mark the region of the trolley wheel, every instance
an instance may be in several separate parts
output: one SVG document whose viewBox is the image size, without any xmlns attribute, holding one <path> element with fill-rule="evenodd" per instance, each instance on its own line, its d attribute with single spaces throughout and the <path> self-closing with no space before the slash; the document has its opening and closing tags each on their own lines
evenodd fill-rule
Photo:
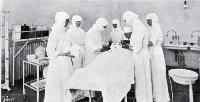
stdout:
<svg viewBox="0 0 200 102">
<path fill-rule="evenodd" d="M 26 95 L 23 95 L 23 100 L 26 100 Z"/>
</svg>

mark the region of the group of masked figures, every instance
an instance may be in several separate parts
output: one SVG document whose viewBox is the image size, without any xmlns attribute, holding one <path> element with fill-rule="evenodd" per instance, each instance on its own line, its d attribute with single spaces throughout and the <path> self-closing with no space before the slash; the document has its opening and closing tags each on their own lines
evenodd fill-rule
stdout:
<svg viewBox="0 0 200 102">
<path fill-rule="evenodd" d="M 126 79 L 126 75 L 132 79 L 129 84 L 135 84 L 135 96 L 137 102 L 169 102 L 170 100 L 167 83 L 166 76 L 166 68 L 164 55 L 162 49 L 162 43 L 163 39 L 158 17 L 155 13 L 151 13 L 146 16 L 147 22 L 147 27 L 139 20 L 138 15 L 131 11 L 127 11 L 122 14 L 122 20 L 125 24 L 122 30 L 120 24 L 120 20 L 116 19 L 112 20 L 112 31 L 108 35 L 104 34 L 106 30 L 108 25 L 108 21 L 104 18 L 98 18 L 93 26 L 86 32 L 82 29 L 82 25 L 83 20 L 81 16 L 75 14 L 72 18 L 72 23 L 70 24 L 70 19 L 69 15 L 65 12 L 57 12 L 55 16 L 55 23 L 52 27 L 52 30 L 49 36 L 46 50 L 47 54 L 50 59 L 47 75 L 45 91 L 45 95 L 44 102 L 70 102 L 73 100 L 73 96 L 70 90 L 69 84 L 73 83 L 72 76 L 76 77 L 76 73 L 77 71 L 77 76 L 80 75 L 81 71 L 84 72 L 84 75 L 78 78 L 87 82 L 86 86 L 90 84 L 93 87 L 109 86 L 108 84 L 95 85 L 89 82 L 89 79 L 96 80 L 92 82 L 100 83 L 103 81 L 110 83 L 112 82 L 116 84 L 110 86 L 110 88 L 115 87 L 109 97 L 103 97 L 103 102 L 121 102 L 121 98 L 114 98 L 117 97 L 125 97 L 130 88 L 121 82 L 122 86 L 118 85 L 118 79 L 122 81 Z M 130 64 L 128 62 L 132 63 L 130 65 L 131 69 L 122 68 L 127 66 L 120 63 Z M 92 76 L 88 76 L 86 80 L 82 77 L 92 74 L 95 68 L 96 73 Z M 74 85 L 81 86 L 81 81 L 76 80 Z M 89 94 L 87 90 L 81 92 L 86 96 Z M 128 56 L 129 58 L 124 57 L 123 54 Z M 121 68 L 117 69 L 116 66 L 120 66 Z M 123 88 L 128 90 L 123 92 Z M 108 65 L 103 65 L 104 63 L 108 63 Z M 109 69 L 109 73 L 105 72 Z M 112 79 L 106 80 L 109 78 L 114 78 Z M 99 66 L 98 63 L 102 63 Z M 83 69 L 89 69 L 86 71 Z M 120 75 L 117 74 L 119 71 Z M 120 92 L 123 93 L 121 96 Z M 118 65 L 113 65 L 116 63 Z M 92 93 L 94 96 L 96 95 Z"/>
</svg>

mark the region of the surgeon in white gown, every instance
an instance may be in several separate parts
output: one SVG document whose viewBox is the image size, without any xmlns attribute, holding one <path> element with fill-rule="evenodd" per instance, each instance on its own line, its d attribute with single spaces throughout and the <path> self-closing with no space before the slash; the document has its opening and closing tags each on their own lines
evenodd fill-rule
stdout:
<svg viewBox="0 0 200 102">
<path fill-rule="evenodd" d="M 72 25 L 70 25 L 70 27 L 68 31 L 67 30 L 66 34 L 69 34 L 70 38 L 70 42 L 73 47 L 75 45 L 80 46 L 81 49 L 79 55 L 77 57 L 73 58 L 73 66 L 74 70 L 79 68 L 83 68 L 85 63 L 85 46 L 84 41 L 86 33 L 81 27 L 82 21 L 82 17 L 78 15 L 74 15 L 72 18 Z"/>
<path fill-rule="evenodd" d="M 103 46 L 105 43 L 103 42 L 102 35 L 103 31 L 105 31 L 108 24 L 108 21 L 104 18 L 101 18 L 97 19 L 96 23 L 90 28 L 86 35 L 85 39 L 86 55 L 86 65 L 87 65 L 93 61 L 97 55 L 101 53 L 101 50 Z"/>
<path fill-rule="evenodd" d="M 137 102 L 153 102 L 152 93 L 151 73 L 150 66 L 150 58 L 148 48 L 148 33 L 146 28 L 143 24 L 138 18 L 138 15 L 130 11 L 126 11 L 123 15 L 123 19 L 127 25 L 132 26 L 132 30 L 133 30 L 130 41 L 130 46 L 132 46 L 131 48 L 133 51 L 133 56 L 135 67 L 135 71 L 136 93 L 136 98 Z"/>
<path fill-rule="evenodd" d="M 98 18 L 95 23 L 89 30 L 86 34 L 85 39 L 85 46 L 86 50 L 85 65 L 86 66 L 92 62 L 95 58 L 95 57 L 101 53 L 101 50 L 104 44 L 105 44 L 102 38 L 103 31 L 105 31 L 108 24 L 108 21 L 104 18 Z M 86 91 L 84 91 L 84 95 L 87 96 L 88 96 L 88 92 Z M 92 92 L 91 94 L 92 98 L 94 96 L 94 92 Z"/>
<path fill-rule="evenodd" d="M 77 15 L 74 15 L 72 18 L 72 23 L 69 28 L 69 30 L 64 34 L 67 35 L 70 37 L 70 44 L 71 46 L 75 46 L 75 45 L 80 47 L 80 49 L 79 53 L 77 57 L 72 58 L 73 66 L 73 70 L 75 71 L 76 69 L 83 68 L 85 65 L 85 54 L 86 56 L 85 51 L 86 53 L 85 48 L 85 42 L 84 44 L 86 32 L 83 30 L 81 25 L 83 20 L 81 16 Z M 72 93 L 72 99 L 74 100 L 78 100 L 85 97 L 86 96 L 88 97 L 89 96 L 89 92 L 88 91 L 78 90 L 74 90 L 70 92 Z"/>
<path fill-rule="evenodd" d="M 146 16 L 148 26 L 149 36 L 149 46 L 151 62 L 152 76 L 153 93 L 153 97 L 155 102 L 169 102 L 170 100 L 169 95 L 167 82 L 166 77 L 166 67 L 165 60 L 162 48 L 161 46 L 163 41 L 162 30 L 161 32 L 160 24 L 158 22 L 159 20 L 156 14 L 155 13 L 151 13 Z"/>
<path fill-rule="evenodd" d="M 45 90 L 45 95 L 44 102 L 71 102 L 71 95 L 69 90 L 65 90 L 64 85 L 65 84 L 66 84 L 72 73 L 73 72 L 70 57 L 66 56 L 66 52 L 67 53 L 69 49 L 69 45 L 68 40 L 64 39 L 65 38 L 64 36 L 69 20 L 69 16 L 67 13 L 63 12 L 57 12 L 55 16 L 55 23 L 52 28 L 52 32 L 51 32 L 49 37 L 48 40 L 47 49 L 46 47 L 47 54 L 50 59 L 47 75 Z"/>
<path fill-rule="evenodd" d="M 112 22 L 113 26 L 113 28 L 110 34 L 111 39 L 113 43 L 116 43 L 121 41 L 123 37 L 123 32 L 120 25 L 120 21 L 118 19 L 114 19 Z"/>
</svg>

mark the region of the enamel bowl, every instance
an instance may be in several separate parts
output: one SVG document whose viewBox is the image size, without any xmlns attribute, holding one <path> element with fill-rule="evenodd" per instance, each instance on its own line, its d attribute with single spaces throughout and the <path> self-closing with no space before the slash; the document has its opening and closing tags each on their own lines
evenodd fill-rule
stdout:
<svg viewBox="0 0 200 102">
<path fill-rule="evenodd" d="M 193 84 L 198 78 L 198 74 L 195 72 L 190 70 L 182 69 L 172 69 L 170 70 L 169 71 L 169 76 L 172 77 L 172 78 L 176 83 L 185 85 L 189 85 L 191 82 Z"/>
</svg>

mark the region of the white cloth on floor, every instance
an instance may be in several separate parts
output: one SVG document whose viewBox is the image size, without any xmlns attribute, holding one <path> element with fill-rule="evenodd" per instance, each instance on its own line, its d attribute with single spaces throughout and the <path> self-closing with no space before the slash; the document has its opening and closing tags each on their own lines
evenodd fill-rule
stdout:
<svg viewBox="0 0 200 102">
<path fill-rule="evenodd" d="M 68 88 L 75 89 L 92 90 L 101 91 L 103 96 L 103 102 L 121 102 L 121 101 L 126 95 L 130 89 L 132 84 L 134 83 L 134 66 L 132 54 L 131 52 L 125 49 L 121 48 L 114 48 L 114 47 L 109 51 L 107 51 L 97 56 L 96 59 L 87 66 L 85 68 L 76 70 L 73 74 L 68 83 L 69 84 L 65 86 Z"/>
</svg>

